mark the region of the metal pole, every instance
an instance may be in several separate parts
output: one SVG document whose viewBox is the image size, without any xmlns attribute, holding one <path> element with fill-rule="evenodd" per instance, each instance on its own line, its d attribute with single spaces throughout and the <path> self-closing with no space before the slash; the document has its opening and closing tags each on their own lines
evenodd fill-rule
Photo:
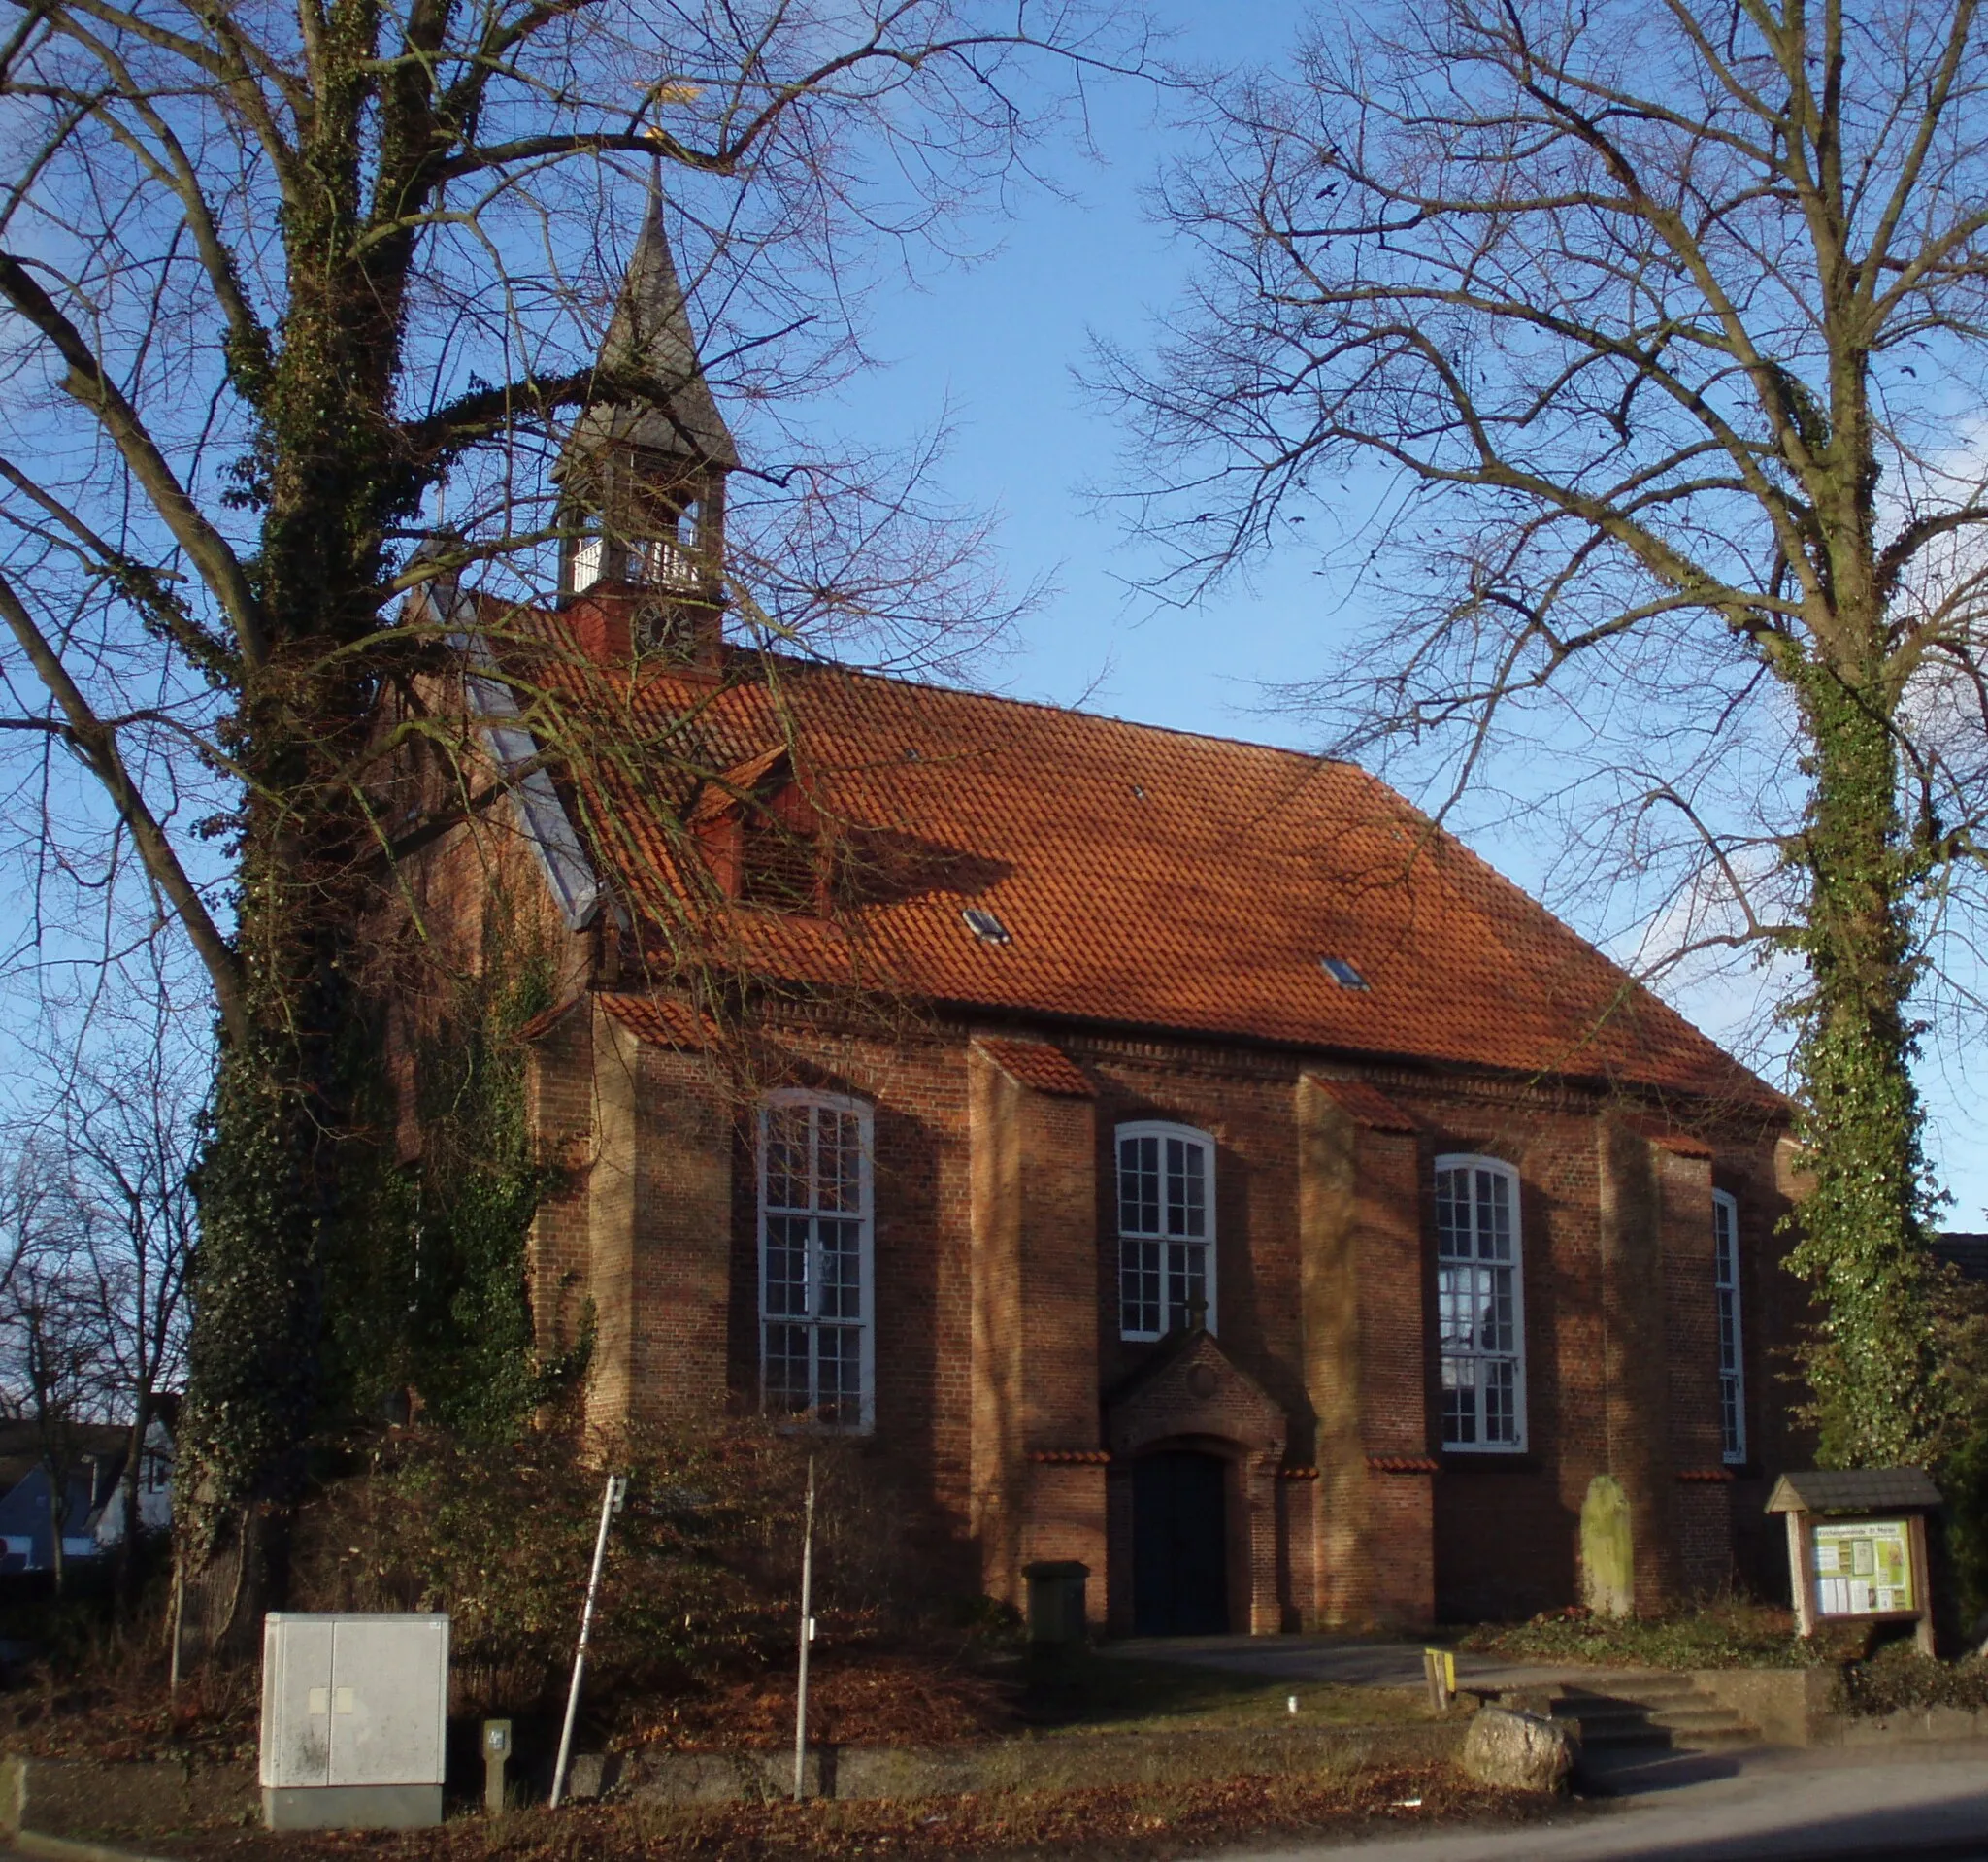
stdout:
<svg viewBox="0 0 1988 1862">
<path fill-rule="evenodd" d="M 181 1678 L 182 1627 L 184 1597 L 183 1550 L 176 1545 L 173 1553 L 175 1562 L 170 1610 L 169 1698 L 176 1701 Z"/>
<path fill-rule="evenodd" d="M 804 1516 L 804 1537 L 801 1592 L 797 1698 L 792 1796 L 797 1803 L 804 1798 L 809 1661 L 812 1631 L 812 1531 L 815 1504 L 815 1478 L 814 1457 L 810 1456 Z"/>
<path fill-rule="evenodd" d="M 626 1488 L 626 1478 L 610 1474 L 605 1488 L 595 1546 L 550 1796 L 550 1807 L 555 1808 L 561 1803 L 564 1793 L 589 1640 L 604 1565 L 612 1514 L 618 1510 Z"/>
</svg>

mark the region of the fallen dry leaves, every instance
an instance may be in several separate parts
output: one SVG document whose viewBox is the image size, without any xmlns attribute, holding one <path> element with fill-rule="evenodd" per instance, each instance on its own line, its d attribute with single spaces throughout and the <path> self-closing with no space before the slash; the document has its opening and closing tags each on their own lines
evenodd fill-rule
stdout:
<svg viewBox="0 0 1988 1862">
<path fill-rule="evenodd" d="M 468 1815 L 430 1832 L 369 1836 L 219 1832 L 149 1845 L 158 1852 L 194 1862 L 648 1862 L 679 1857 L 704 1862 L 779 1862 L 796 1857 L 1020 1857 L 1065 1853 L 1150 1862 L 1265 1837 L 1340 1837 L 1436 1822 L 1532 1820 L 1556 1806 L 1474 1785 L 1445 1765 L 1373 1770 L 1342 1779 L 1251 1778 L 1170 1785 L 899 1801 L 699 1806 L 631 1803 L 515 1812 L 498 1821 Z"/>
<path fill-rule="evenodd" d="M 861 1649 L 838 1652 L 814 1667 L 810 1686 L 810 1736 L 814 1742 L 862 1746 L 945 1744 L 1011 1732 L 1019 1722 L 1019 1681 L 997 1679 L 924 1652 L 877 1652 Z M 706 1689 L 626 1707 L 613 1745 L 619 1750 L 778 1748 L 792 1744 L 795 1683 L 792 1674 L 775 1670 Z"/>
<path fill-rule="evenodd" d="M 98 1659 L 65 1672 L 44 1662 L 0 1696 L 0 1751 L 50 1758 L 122 1761 L 171 1758 L 199 1764 L 256 1756 L 260 1678 L 254 1668 L 201 1670 L 169 1701 L 161 1663 Z M 810 1738 L 845 1746 L 940 1745 L 1011 1732 L 1019 1724 L 1020 1683 L 989 1677 L 944 1650 L 881 1651 L 859 1644 L 818 1659 L 811 1680 Z M 794 1679 L 790 1667 L 778 1666 L 702 1682 L 626 1689 L 617 1701 L 588 1697 L 589 1740 L 620 1751 L 644 1749 L 712 1750 L 784 1746 L 793 1738 Z"/>
</svg>

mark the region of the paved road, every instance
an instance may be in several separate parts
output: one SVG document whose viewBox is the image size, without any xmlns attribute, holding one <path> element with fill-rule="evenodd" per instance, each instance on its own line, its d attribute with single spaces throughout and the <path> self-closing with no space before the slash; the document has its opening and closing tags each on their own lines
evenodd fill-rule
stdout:
<svg viewBox="0 0 1988 1862">
<path fill-rule="evenodd" d="M 1294 1862 L 1331 1856 L 1360 1856 L 1375 1862 L 1988 1862 L 1988 1757 L 1972 1744 L 1904 1748 L 1880 1758 L 1825 1751 L 1760 1750 L 1719 1755 L 1677 1754 L 1619 1772 L 1609 1779 L 1618 1796 L 1577 1805 L 1546 1826 L 1379 1837 L 1354 1844 L 1269 1848 L 1229 1857 L 1226 1862 Z"/>
<path fill-rule="evenodd" d="M 1355 1844 L 1254 1851 L 1232 1862 L 1337 1855 L 1364 1855 L 1380 1862 L 1741 1862 L 1753 1858 L 1829 1862 L 1889 1862 L 1889 1858 L 1988 1862 L 1988 1751 L 1971 1743 L 1950 1746 L 1905 1746 L 1876 1754 L 1762 1749 L 1731 1754 L 1672 1754 L 1610 1774 L 1608 1798 L 1576 1805 L 1551 1826 L 1417 1836 L 1403 1832 Z M 1110 1645 L 1110 1652 L 1202 1663 L 1273 1680 L 1378 1686 L 1419 1685 L 1422 1676 L 1419 1645 L 1321 1636 L 1182 1638 Z M 1595 1670 L 1515 1664 L 1461 1652 L 1456 1657 L 1459 1682 L 1488 1689 L 1594 1679 Z"/>
<path fill-rule="evenodd" d="M 1130 1639 L 1105 1645 L 1104 1654 L 1209 1666 L 1276 1681 L 1374 1686 L 1419 1686 L 1423 1683 L 1422 1644 L 1324 1635 L 1222 1636 Z M 1454 1657 L 1459 1684 L 1494 1689 L 1594 1679 L 1593 1667 L 1520 1664 L 1486 1655 L 1459 1651 Z"/>
</svg>

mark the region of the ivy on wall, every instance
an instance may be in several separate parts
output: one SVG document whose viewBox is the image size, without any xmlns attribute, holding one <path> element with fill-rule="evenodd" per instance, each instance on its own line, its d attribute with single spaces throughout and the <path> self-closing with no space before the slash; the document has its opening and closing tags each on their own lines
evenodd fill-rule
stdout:
<svg viewBox="0 0 1988 1862">
<path fill-rule="evenodd" d="M 526 1282 L 526 1251 L 531 1222 L 555 1173 L 536 1158 L 527 1119 L 522 1027 L 552 1001 L 552 966 L 543 953 L 529 953 L 461 985 L 459 1009 L 442 1035 L 416 1053 L 417 1103 L 424 1135 L 424 1155 L 418 1172 L 403 1180 L 414 1283 L 409 1311 L 410 1378 L 436 1421 L 465 1441 L 495 1441 L 513 1436 L 531 1412 L 575 1377 L 578 1363 L 539 1359 Z"/>
<path fill-rule="evenodd" d="M 537 1157 L 528 1120 L 523 1028 L 553 1001 L 554 974 L 549 952 L 515 932 L 500 894 L 493 896 L 480 971 L 457 980 L 448 1011 L 414 1048 L 413 1073 L 422 1149 L 417 1165 L 394 1172 L 381 1190 L 392 1218 L 381 1225 L 399 1240 L 404 1305 L 399 1326 L 403 1374 L 434 1422 L 467 1443 L 509 1441 L 538 1407 L 557 1397 L 583 1373 L 587 1346 L 547 1360 L 538 1354 L 527 1281 L 527 1248 L 532 1220 L 557 1172 Z"/>
<path fill-rule="evenodd" d="M 364 1094 L 377 1140 L 367 1168 L 348 1173 L 351 1216 L 327 1285 L 329 1388 L 320 1428 L 393 1413 L 411 1390 L 429 1419 L 464 1444 L 506 1442 L 584 1373 L 587 1345 L 548 1360 L 538 1353 L 526 1271 L 533 1216 L 558 1173 L 536 1157 L 526 1100 L 525 1025 L 553 1000 L 554 975 L 550 954 L 513 929 L 500 895 L 492 900 L 480 967 L 448 980 L 442 1011 L 413 1042 L 409 1060 L 419 1150 L 413 1162 L 397 1161 L 387 1141 L 398 1111 L 392 1086 L 377 1067 Z"/>
</svg>

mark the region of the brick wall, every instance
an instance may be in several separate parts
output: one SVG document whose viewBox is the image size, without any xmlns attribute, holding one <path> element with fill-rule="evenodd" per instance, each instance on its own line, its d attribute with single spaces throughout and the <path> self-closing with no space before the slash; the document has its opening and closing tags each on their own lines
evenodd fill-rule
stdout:
<svg viewBox="0 0 1988 1862">
<path fill-rule="evenodd" d="M 1036 1091 L 976 1046 L 968 1056 L 970 1087 L 972 1347 L 972 1500 L 968 1524 L 979 1550 L 986 1594 L 1021 1607 L 1023 1567 L 1038 1559 L 1080 1559 L 1099 1574 L 1087 1606 L 1101 1616 L 1104 1609 L 1105 1520 L 1102 1474 L 1089 1464 L 1037 1458 L 1096 1452 L 1098 1445 L 1098 1331 L 1095 1303 L 1095 1118 L 1088 1093 Z"/>
<path fill-rule="evenodd" d="M 1735 1484 L 1729 1480 L 1694 1480 L 1678 1482 L 1674 1508 L 1684 1586 L 1686 1597 L 1716 1596 L 1729 1588 L 1735 1576 L 1735 1542 L 1732 1499 Z"/>
<path fill-rule="evenodd" d="M 1094 1567 L 1093 1612 L 1116 1594 L 1129 1530 L 1119 1468 L 1057 1458 L 1099 1446 L 1110 1402 L 1163 1347 L 1121 1341 L 1117 1329 L 1114 1127 L 1131 1118 L 1164 1118 L 1209 1132 L 1214 1144 L 1217 1343 L 1283 1417 L 1279 1463 L 1237 1455 L 1238 1615 L 1256 1627 L 1522 1614 L 1576 1596 L 1577 1514 L 1589 1479 L 1612 1471 L 1630 1488 L 1639 1541 L 1639 1601 L 1649 1607 L 1731 1578 L 1768 1592 L 1785 1583 L 1778 1539 L 1756 1516 L 1773 1475 L 1805 1456 L 1773 1354 L 1805 1311 L 1774 1230 L 1795 1185 L 1768 1135 L 1713 1128 L 1710 1160 L 1653 1145 L 1604 1094 L 1337 1063 L 1384 1091 L 1415 1130 L 1375 1130 L 1333 1104 L 1300 1056 L 1212 1044 L 1008 1026 L 1000 1036 L 1054 1042 L 1084 1070 L 1093 1098 L 1040 1093 L 974 1056 L 974 1026 L 934 1019 L 861 1034 L 797 1014 L 768 1021 L 744 1068 L 646 1046 L 582 1004 L 538 1036 L 528 1088 L 541 1149 L 566 1172 L 536 1221 L 530 1265 L 534 1317 L 546 1349 L 571 1345 L 589 1300 L 598 1329 L 592 1412 L 598 1424 L 757 1401 L 759 1335 L 754 1100 L 768 1084 L 809 1084 L 875 1106 L 877 1454 L 914 1496 L 946 1580 L 1019 1599 L 1016 1572 L 1033 1557 L 1077 1557 Z M 1437 1439 L 1432 1161 L 1446 1150 L 1502 1156 L 1519 1171 L 1527 1323 L 1528 1443 L 1518 1456 L 1446 1452 Z M 1714 1183 L 1739 1199 L 1749 1459 L 1730 1482 L 1679 1483 L 1680 1470 L 1719 1468 L 1708 1203 Z M 531 898 L 530 855 L 513 834 L 461 832 L 418 863 L 414 894 L 439 948 L 476 948 L 493 884 Z M 597 940 L 554 938 L 566 988 L 604 960 Z M 403 1022 L 426 1013 L 410 990 Z"/>
<path fill-rule="evenodd" d="M 1281 1415 L 1285 1440 L 1273 1463 L 1237 1444 L 1234 1511 L 1239 1626 L 1518 1615 L 1577 1596 L 1577 1513 L 1591 1478 L 1611 1471 L 1630 1490 L 1637 1522 L 1640 1603 L 1649 1608 L 1769 1562 L 1749 1551 L 1747 1480 L 1680 1486 L 1679 1470 L 1719 1466 L 1709 1229 L 1711 1181 L 1740 1195 L 1751 1367 L 1773 1347 L 1789 1308 L 1764 1259 L 1781 1205 L 1766 1141 L 1732 1138 L 1711 1161 L 1656 1146 L 1602 1096 L 1369 1070 L 1415 1131 L 1375 1131 L 1342 1111 L 1289 1058 L 1198 1045 L 1060 1036 L 1096 1093 L 1091 1100 L 1034 1092 L 974 1051 L 971 1027 L 930 1024 L 911 1038 L 862 1039 L 800 1021 L 768 1030 L 758 1078 L 862 1096 L 876 1106 L 878 1452 L 928 1499 L 927 1530 L 959 1549 L 961 1576 L 1019 1604 L 1019 1568 L 1034 1557 L 1078 1557 L 1094 1568 L 1093 1610 L 1124 1612 L 1130 1495 L 1120 1470 L 1044 1457 L 1091 1448 L 1121 1392 L 1166 1348 L 1117 1337 L 1113 1128 L 1128 1118 L 1168 1118 L 1214 1138 L 1218 1347 Z M 1445 1451 L 1437 1437 L 1432 1163 L 1452 1150 L 1505 1157 L 1518 1170 L 1527 1327 L 1528 1444 L 1519 1455 Z M 736 1404 L 756 1401 L 758 1239 L 750 1123 L 742 1099 L 722 1147 L 728 1151 L 727 1378 Z M 1756 1372 L 1747 1390 L 1761 1467 L 1786 1447 L 1778 1389 Z M 1207 1436 L 1183 1418 L 1176 1439 Z"/>
<path fill-rule="evenodd" d="M 1634 1588 L 1639 1611 L 1660 1611 L 1676 1597 L 1682 1575 L 1672 1510 L 1675 1468 L 1671 1412 L 1673 1291 L 1667 1285 L 1665 1197 L 1659 1163 L 1649 1140 L 1611 1117 L 1599 1128 L 1602 1300 L 1607 1471 L 1620 1480 L 1628 1496 L 1634 1546 Z M 1708 1194 L 1704 1214 L 1709 1235 Z"/>
<path fill-rule="evenodd" d="M 1304 1321 L 1306 1385 L 1316 1422 L 1313 1453 L 1320 1478 L 1309 1491 L 1312 1551 L 1309 1587 L 1294 1582 L 1290 1601 L 1300 1619 L 1341 1625 L 1427 1623 L 1434 1615 L 1432 1521 L 1428 1486 L 1430 1376 L 1417 1145 L 1412 1134 L 1365 1125 L 1338 1103 L 1331 1082 L 1305 1074 L 1296 1085 L 1301 1251 L 1299 1280 Z"/>
</svg>

